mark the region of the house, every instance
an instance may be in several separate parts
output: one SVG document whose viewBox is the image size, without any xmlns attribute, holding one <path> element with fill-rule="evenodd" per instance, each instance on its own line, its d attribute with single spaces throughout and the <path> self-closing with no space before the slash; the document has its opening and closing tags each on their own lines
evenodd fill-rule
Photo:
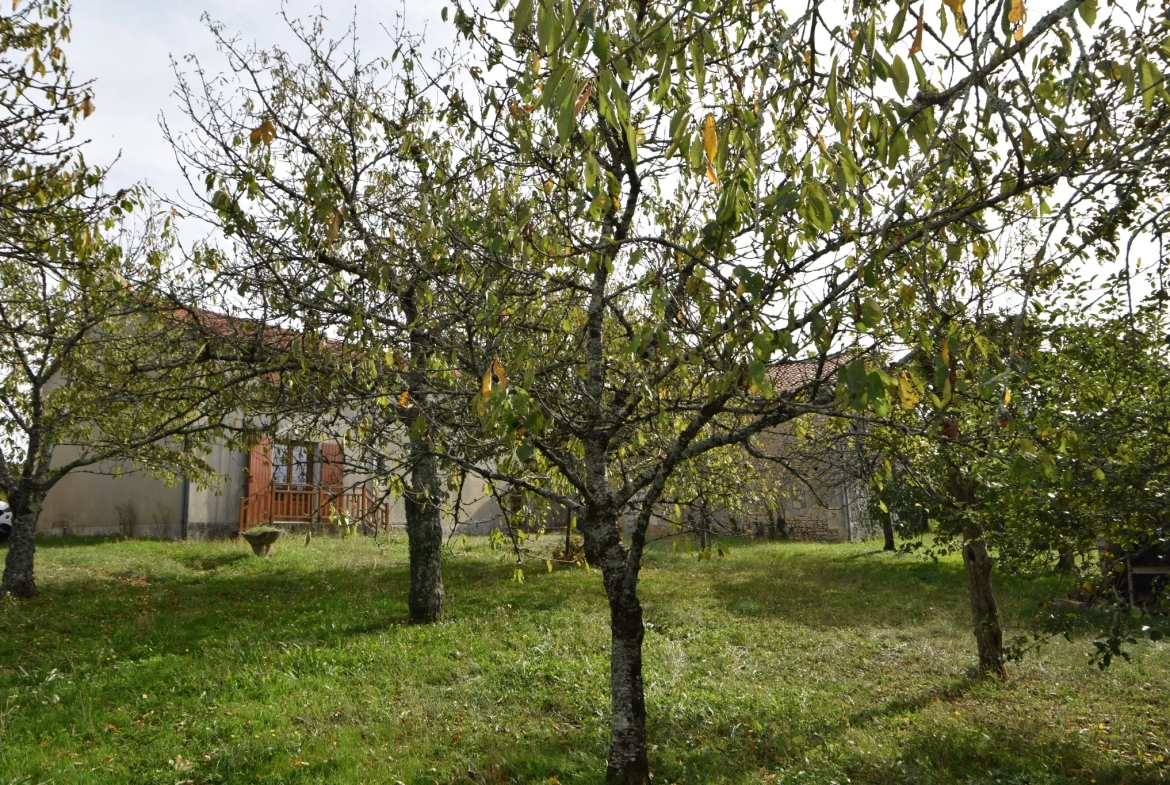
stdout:
<svg viewBox="0 0 1170 785">
<path fill-rule="evenodd" d="M 87 472 L 71 472 L 50 490 L 38 522 L 39 535 L 114 535 L 166 539 L 204 539 L 226 537 L 257 525 L 334 525 L 348 519 L 368 527 L 401 527 L 406 524 L 402 498 L 389 496 L 368 474 L 358 471 L 354 461 L 346 459 L 341 440 L 313 441 L 294 437 L 266 438 L 246 453 L 219 446 L 207 459 L 223 478 L 217 486 L 204 489 L 185 481 L 170 485 L 117 464 L 100 465 Z M 466 483 L 459 507 L 460 525 L 476 530 L 492 529 L 501 514 L 494 500 L 470 483 Z M 445 516 L 448 530 L 453 524 L 453 497 Z M 70 457 L 68 448 L 60 448 L 62 462 Z"/>
<path fill-rule="evenodd" d="M 219 445 L 205 459 L 222 479 L 214 488 L 199 488 L 186 481 L 170 485 L 113 463 L 66 475 L 49 493 L 37 524 L 39 534 L 112 535 L 174 539 L 201 539 L 230 536 L 258 525 L 327 525 L 358 520 L 367 527 L 386 528 L 405 525 L 403 499 L 389 495 L 356 455 L 347 456 L 343 437 L 308 438 L 290 421 L 246 452 Z M 768 462 L 770 501 L 738 521 L 716 512 L 712 519 L 741 533 L 826 542 L 862 539 L 874 534 L 868 515 L 868 483 L 857 456 L 848 451 L 801 444 L 796 421 L 766 433 L 758 442 L 764 452 L 785 459 L 781 462 Z M 835 389 L 837 371 L 849 358 L 840 354 L 775 365 L 768 371 L 776 388 L 788 391 L 806 389 L 813 399 Z M 461 531 L 486 533 L 507 519 L 500 507 L 479 482 L 467 482 L 448 499 L 444 526 L 450 531 L 457 513 Z M 258 325 L 210 313 L 182 314 L 219 334 L 241 336 Z M 281 342 L 300 338 L 264 328 L 260 340 Z M 62 447 L 54 459 L 63 463 L 74 458 L 71 448 Z M 657 520 L 654 527 L 667 534 L 672 524 Z"/>
<path fill-rule="evenodd" d="M 809 414 L 763 433 L 756 440 L 755 471 L 767 489 L 768 503 L 735 520 L 728 520 L 726 515 L 716 515 L 724 524 L 755 536 L 817 542 L 841 542 L 867 539 L 880 533 L 880 527 L 869 515 L 869 473 L 861 434 L 847 430 L 829 435 L 828 422 L 823 415 Z M 776 364 L 767 370 L 775 390 L 786 392 L 800 392 L 812 401 L 835 394 L 838 371 L 856 355 L 839 353 Z"/>
<path fill-rule="evenodd" d="M 276 436 L 259 440 L 250 450 L 237 450 L 225 444 L 215 446 L 204 460 L 221 478 L 214 487 L 201 488 L 185 480 L 172 485 L 145 475 L 127 463 L 107 462 L 69 473 L 50 489 L 37 523 L 39 535 L 117 535 L 166 539 L 204 539 L 230 536 L 257 525 L 333 525 L 347 520 L 382 529 L 406 524 L 403 499 L 391 496 L 366 468 L 360 454 L 347 456 L 342 428 L 336 436 L 305 436 L 307 430 L 291 420 L 272 427 Z M 302 337 L 251 321 L 203 311 L 179 311 L 178 316 L 199 328 L 202 336 L 254 339 L 277 347 Z M 453 495 L 449 500 L 446 525 L 453 526 L 452 512 L 457 510 L 460 522 L 473 530 L 491 528 L 500 517 L 500 509 L 490 497 L 467 482 L 457 506 Z M 54 454 L 54 465 L 69 463 L 80 454 L 81 447 L 59 446 Z"/>
</svg>

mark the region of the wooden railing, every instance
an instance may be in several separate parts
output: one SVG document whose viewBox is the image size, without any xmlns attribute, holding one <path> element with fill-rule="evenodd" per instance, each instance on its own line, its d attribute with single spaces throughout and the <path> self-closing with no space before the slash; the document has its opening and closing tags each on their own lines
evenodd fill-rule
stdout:
<svg viewBox="0 0 1170 785">
<path fill-rule="evenodd" d="M 242 532 L 255 526 L 286 523 L 325 524 L 339 524 L 345 520 L 388 530 L 390 523 L 389 507 L 385 504 L 379 504 L 368 489 L 364 487 L 338 492 L 322 489 L 282 489 L 273 485 L 259 492 L 240 499 L 238 531 Z"/>
</svg>

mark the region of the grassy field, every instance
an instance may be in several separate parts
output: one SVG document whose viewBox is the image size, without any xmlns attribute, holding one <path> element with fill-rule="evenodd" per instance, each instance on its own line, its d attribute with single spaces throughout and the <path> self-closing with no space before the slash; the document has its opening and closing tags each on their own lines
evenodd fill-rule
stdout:
<svg viewBox="0 0 1170 785">
<path fill-rule="evenodd" d="M 481 539 L 456 549 L 447 560 L 448 622 L 428 628 L 404 624 L 407 575 L 402 540 L 381 554 L 369 539 L 284 539 L 271 560 L 256 559 L 243 543 L 43 541 L 38 552 L 40 597 L 31 601 L 0 600 L 0 783 L 406 783 L 601 782 L 607 739 L 607 625 L 599 577 L 581 570 L 529 567 L 522 585 L 512 580 L 513 567 Z M 1101 672 L 1086 663 L 1089 640 L 1055 643 L 1015 666 L 1004 684 L 970 679 L 973 654 L 960 564 L 881 554 L 868 545 L 741 544 L 710 563 L 662 548 L 648 558 L 643 585 L 647 613 L 646 670 L 653 768 L 656 782 L 1140 783 L 1170 779 L 1170 646 L 1139 643 L 1133 660 Z M 997 579 L 1006 620 L 1017 630 L 1058 584 Z"/>
</svg>

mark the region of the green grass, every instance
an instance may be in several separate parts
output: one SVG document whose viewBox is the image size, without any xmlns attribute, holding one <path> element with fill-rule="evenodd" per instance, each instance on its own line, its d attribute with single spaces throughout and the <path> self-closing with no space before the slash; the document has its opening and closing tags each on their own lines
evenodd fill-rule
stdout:
<svg viewBox="0 0 1170 785">
<path fill-rule="evenodd" d="M 601 782 L 607 742 L 607 616 L 597 574 L 531 566 L 522 585 L 510 580 L 513 568 L 481 539 L 447 559 L 448 622 L 427 628 L 405 624 L 405 546 L 400 540 L 382 555 L 369 540 L 316 539 L 309 547 L 285 537 L 270 560 L 254 559 L 245 543 L 43 541 L 38 554 L 39 598 L 0 603 L 0 783 L 404 783 Z M 1089 640 L 1054 643 L 1016 666 L 1004 684 L 970 679 L 973 654 L 960 564 L 876 553 L 870 545 L 743 544 L 710 563 L 663 549 L 649 555 L 643 583 L 647 619 L 646 676 L 655 781 L 696 783 L 829 782 L 1131 783 L 1164 781 L 1170 774 L 1170 645 L 1138 643 L 1133 660 L 1101 672 L 1086 663 Z M 996 584 L 1007 623 L 1017 630 L 1058 584 L 1000 579 Z"/>
</svg>

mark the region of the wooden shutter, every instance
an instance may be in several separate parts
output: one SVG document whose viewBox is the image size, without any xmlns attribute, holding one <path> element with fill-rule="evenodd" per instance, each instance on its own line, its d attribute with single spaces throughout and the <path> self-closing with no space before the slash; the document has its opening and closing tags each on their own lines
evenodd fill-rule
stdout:
<svg viewBox="0 0 1170 785">
<path fill-rule="evenodd" d="M 342 492 L 344 488 L 344 454 L 340 445 L 334 442 L 326 442 L 321 444 L 321 488 L 335 494 Z"/>
<path fill-rule="evenodd" d="M 247 469 L 248 476 L 244 499 L 241 500 L 240 509 L 239 530 L 242 531 L 252 526 L 271 522 L 272 484 L 272 440 L 265 438 L 249 451 Z"/>
<path fill-rule="evenodd" d="M 272 450 L 273 444 L 271 439 L 265 438 L 250 450 L 248 457 L 248 478 L 247 491 L 249 496 L 265 490 L 271 485 L 273 473 L 272 468 Z"/>
</svg>

